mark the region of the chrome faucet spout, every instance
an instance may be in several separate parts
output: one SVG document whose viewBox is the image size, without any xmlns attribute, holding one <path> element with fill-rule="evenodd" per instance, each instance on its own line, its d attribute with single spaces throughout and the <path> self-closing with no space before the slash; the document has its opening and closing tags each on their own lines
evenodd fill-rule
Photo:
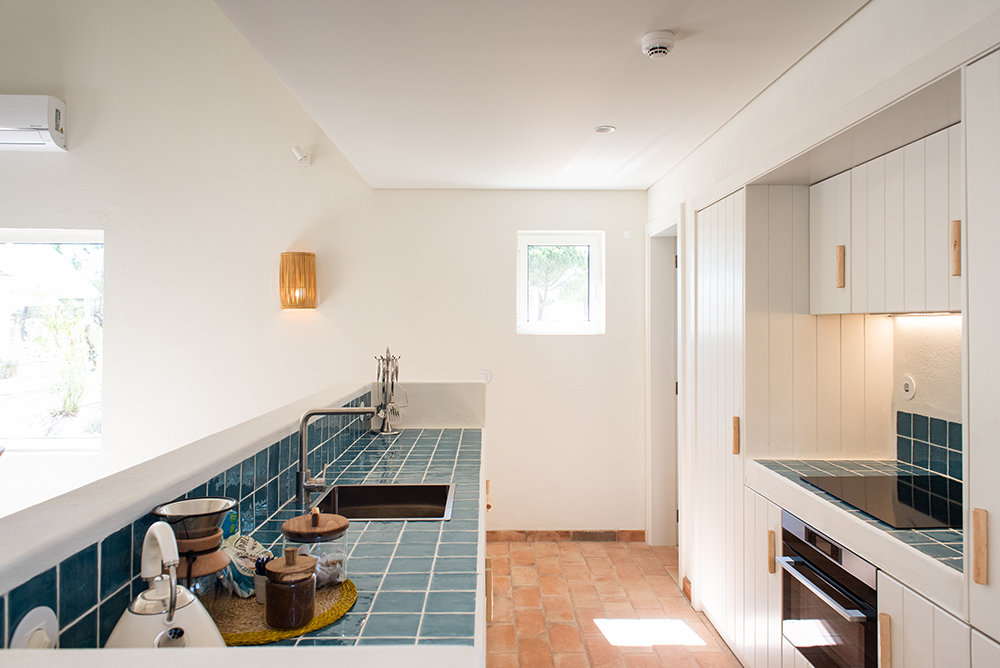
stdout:
<svg viewBox="0 0 1000 668">
<path fill-rule="evenodd" d="M 376 413 L 378 408 L 361 406 L 361 407 L 320 408 L 307 410 L 300 419 L 299 428 L 299 443 L 300 447 L 298 469 L 296 475 L 296 502 L 301 505 L 309 505 L 311 492 L 324 492 L 326 487 L 324 481 L 310 478 L 307 461 L 308 448 L 307 441 L 307 428 L 310 421 L 314 417 L 330 415 L 360 415 L 372 418 Z"/>
</svg>

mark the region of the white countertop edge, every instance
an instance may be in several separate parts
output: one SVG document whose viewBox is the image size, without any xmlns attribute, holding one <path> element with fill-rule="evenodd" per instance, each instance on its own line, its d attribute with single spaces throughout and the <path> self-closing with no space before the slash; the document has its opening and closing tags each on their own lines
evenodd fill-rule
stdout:
<svg viewBox="0 0 1000 668">
<path fill-rule="evenodd" d="M 39 504 L 0 518 L 0 533 L 4 548 L 0 555 L 0 593 L 7 592 L 79 551 L 150 512 L 158 504 L 168 502 L 298 429 L 298 422 L 303 412 L 311 408 L 342 405 L 371 389 L 371 383 L 348 382 L 338 384 L 292 403 L 96 481 Z"/>
<path fill-rule="evenodd" d="M 409 668 L 484 668 L 486 654 L 480 648 L 469 646 L 427 645 L 403 646 L 286 647 L 191 648 L 183 650 L 159 651 L 144 649 L 60 650 L 3 650 L 2 658 L 5 667 L 14 668 L 31 667 L 48 664 L 84 668 L 108 668 L 112 666 L 132 666 L 141 665 L 147 668 L 174 668 L 181 660 L 186 668 L 221 668 L 229 666 L 241 668 L 272 668 L 291 658 L 289 651 L 294 651 L 294 660 L 309 665 L 349 665 L 356 668 L 369 667 L 405 666 Z"/>
<path fill-rule="evenodd" d="M 968 604 L 963 574 L 941 563 L 823 499 L 790 480 L 754 461 L 748 461 L 745 470 L 745 484 L 753 490 L 856 553 L 899 581 L 963 620 L 968 622 Z"/>
</svg>

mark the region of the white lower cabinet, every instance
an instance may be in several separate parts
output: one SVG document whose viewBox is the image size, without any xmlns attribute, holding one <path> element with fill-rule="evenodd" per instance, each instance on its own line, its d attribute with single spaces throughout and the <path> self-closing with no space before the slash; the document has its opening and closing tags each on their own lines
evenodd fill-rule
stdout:
<svg viewBox="0 0 1000 668">
<path fill-rule="evenodd" d="M 977 631 L 972 631 L 971 642 L 972 668 L 995 668 L 1000 665 L 1000 644 Z"/>
<path fill-rule="evenodd" d="M 782 645 L 781 616 L 782 612 L 781 571 L 773 559 L 781 553 L 781 509 L 749 488 L 744 488 L 744 541 L 743 650 L 742 655 L 743 663 L 750 668 L 780 668 L 782 664 Z"/>
<path fill-rule="evenodd" d="M 813 665 L 786 639 L 782 638 L 782 659 L 781 668 L 813 668 Z"/>
<path fill-rule="evenodd" d="M 879 668 L 959 668 L 973 666 L 1000 666 L 1000 662 L 975 664 L 970 657 L 970 627 L 966 624 L 880 570 L 878 577 L 878 613 L 888 615 L 891 653 L 891 663 L 880 661 Z"/>
</svg>

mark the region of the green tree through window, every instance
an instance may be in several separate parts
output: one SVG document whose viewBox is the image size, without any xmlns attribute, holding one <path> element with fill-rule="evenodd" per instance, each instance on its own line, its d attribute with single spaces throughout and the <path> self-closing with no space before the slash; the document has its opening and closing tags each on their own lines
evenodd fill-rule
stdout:
<svg viewBox="0 0 1000 668">
<path fill-rule="evenodd" d="M 589 246 L 533 245 L 528 247 L 529 320 L 589 320 Z"/>
</svg>

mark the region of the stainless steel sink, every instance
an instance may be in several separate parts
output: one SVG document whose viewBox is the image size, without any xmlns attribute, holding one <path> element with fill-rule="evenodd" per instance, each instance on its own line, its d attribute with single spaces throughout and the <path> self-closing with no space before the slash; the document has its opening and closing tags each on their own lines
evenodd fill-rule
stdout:
<svg viewBox="0 0 1000 668">
<path fill-rule="evenodd" d="M 450 520 L 453 506 L 454 488 L 452 484 L 418 484 L 414 485 L 335 485 L 315 505 L 324 513 L 331 513 L 358 520 L 438 520 Z"/>
</svg>

